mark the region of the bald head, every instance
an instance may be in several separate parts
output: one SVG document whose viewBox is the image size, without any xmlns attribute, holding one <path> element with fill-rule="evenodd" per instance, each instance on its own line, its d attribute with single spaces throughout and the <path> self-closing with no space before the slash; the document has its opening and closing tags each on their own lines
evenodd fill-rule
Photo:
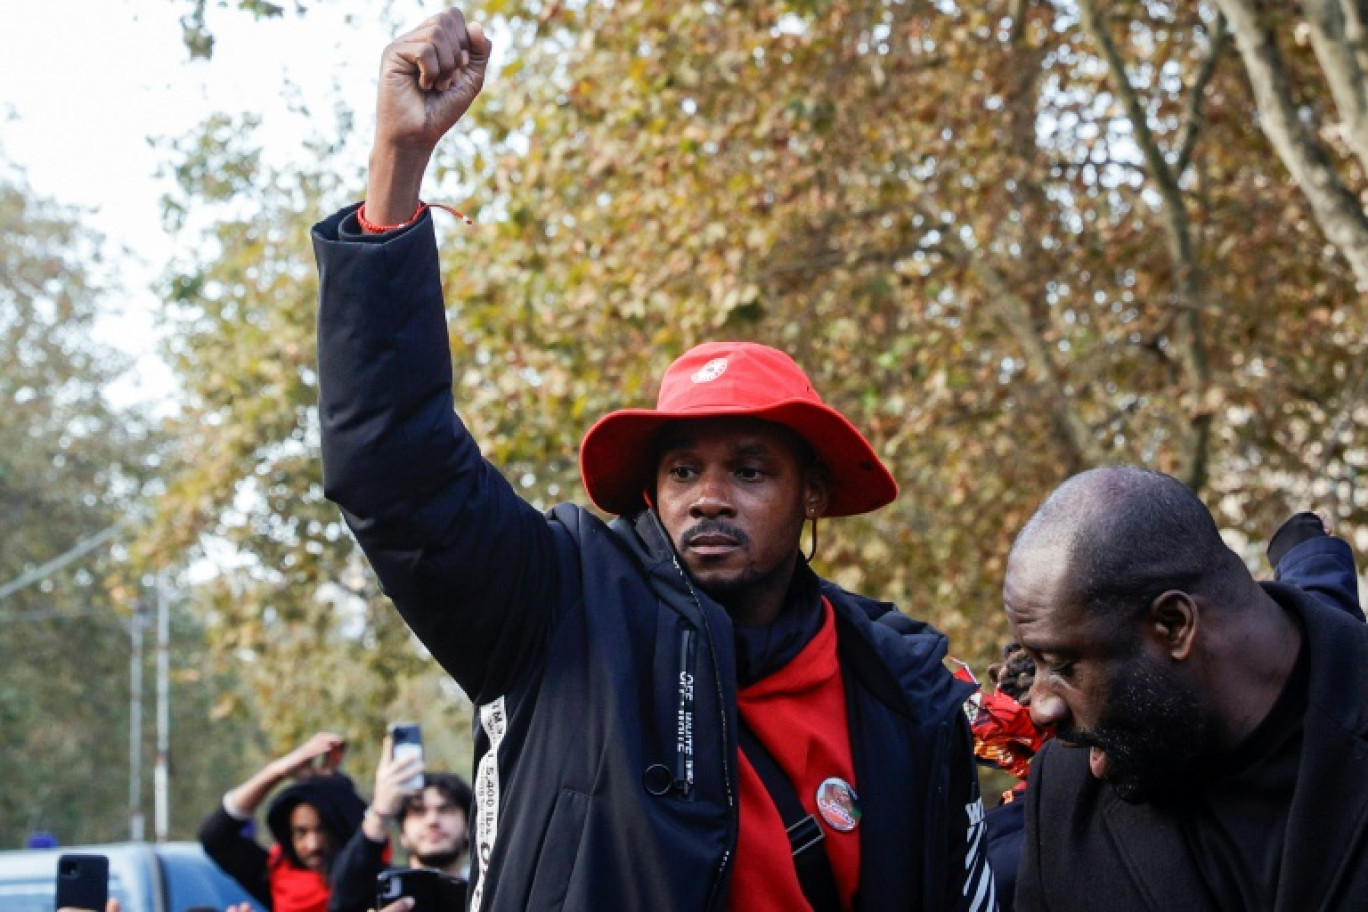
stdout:
<svg viewBox="0 0 1368 912">
<path fill-rule="evenodd" d="M 1151 600 L 1166 590 L 1175 589 L 1211 596 L 1217 603 L 1250 579 L 1247 569 L 1222 540 L 1209 510 L 1185 485 L 1170 476 L 1141 468 L 1121 466 L 1095 469 L 1076 475 L 1056 489 L 1026 525 L 1012 548 L 1009 566 L 1050 576 L 1057 592 L 1068 592 L 1085 611 L 1127 615 L 1144 610 Z"/>
</svg>

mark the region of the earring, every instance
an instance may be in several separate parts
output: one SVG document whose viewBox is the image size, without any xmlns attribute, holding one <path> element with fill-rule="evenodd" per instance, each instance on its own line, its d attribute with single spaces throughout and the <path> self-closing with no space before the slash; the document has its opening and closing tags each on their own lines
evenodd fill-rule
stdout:
<svg viewBox="0 0 1368 912">
<path fill-rule="evenodd" d="M 809 552 L 806 556 L 806 560 L 810 563 L 815 556 L 818 545 L 818 529 L 817 531 L 818 521 L 816 516 L 811 516 L 811 543 Z"/>
</svg>

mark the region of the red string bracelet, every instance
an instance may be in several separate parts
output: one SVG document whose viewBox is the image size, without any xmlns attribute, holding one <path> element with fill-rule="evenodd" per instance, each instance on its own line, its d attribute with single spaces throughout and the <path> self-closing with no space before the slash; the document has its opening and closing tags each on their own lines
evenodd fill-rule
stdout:
<svg viewBox="0 0 1368 912">
<path fill-rule="evenodd" d="M 380 225 L 369 221 L 365 216 L 365 203 L 361 205 L 357 212 L 358 223 L 365 232 L 376 234 L 392 231 L 410 224 L 419 218 L 424 210 L 432 208 L 442 209 L 462 220 L 467 224 L 473 225 L 473 220 L 449 205 L 438 203 L 420 203 L 410 218 L 401 223 L 389 225 Z"/>
</svg>

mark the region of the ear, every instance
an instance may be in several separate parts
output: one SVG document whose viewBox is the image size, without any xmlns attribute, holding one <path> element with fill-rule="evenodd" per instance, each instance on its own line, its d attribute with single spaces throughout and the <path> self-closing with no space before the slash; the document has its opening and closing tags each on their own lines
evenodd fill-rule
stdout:
<svg viewBox="0 0 1368 912">
<path fill-rule="evenodd" d="M 1200 619 L 1199 605 L 1195 597 L 1180 590 L 1169 590 L 1162 593 L 1151 602 L 1148 611 L 1148 620 L 1150 629 L 1164 652 L 1176 661 L 1183 661 L 1190 655 L 1194 647 Z"/>
<path fill-rule="evenodd" d="M 807 468 L 803 499 L 804 516 L 809 519 L 815 519 L 825 515 L 829 502 L 829 474 L 824 467 L 819 464 Z"/>
</svg>

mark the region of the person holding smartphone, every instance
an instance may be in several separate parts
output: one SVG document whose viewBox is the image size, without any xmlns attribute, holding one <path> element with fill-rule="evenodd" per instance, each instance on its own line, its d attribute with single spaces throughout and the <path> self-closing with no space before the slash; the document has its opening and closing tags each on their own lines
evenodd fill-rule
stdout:
<svg viewBox="0 0 1368 912">
<path fill-rule="evenodd" d="M 338 771 L 346 747 L 343 738 L 330 732 L 319 732 L 299 747 L 270 762 L 225 795 L 221 803 L 202 823 L 198 836 L 208 856 L 272 912 L 326 912 L 330 894 L 328 875 L 335 855 L 361 824 L 366 805 L 349 778 Z M 267 812 L 267 824 L 275 843 L 269 850 L 260 846 L 250 833 L 250 824 L 258 807 L 279 784 L 294 780 L 272 800 Z"/>
<path fill-rule="evenodd" d="M 360 827 L 339 853 L 334 864 L 329 912 L 365 912 L 376 905 L 376 877 L 387 868 L 391 824 L 398 832 L 398 843 L 407 855 L 408 867 L 435 870 L 464 881 L 468 868 L 468 825 L 472 796 L 470 786 L 458 776 L 444 772 L 426 772 L 421 754 L 405 756 L 395 751 L 393 733 L 385 737 L 376 773 L 374 792 Z"/>
</svg>

